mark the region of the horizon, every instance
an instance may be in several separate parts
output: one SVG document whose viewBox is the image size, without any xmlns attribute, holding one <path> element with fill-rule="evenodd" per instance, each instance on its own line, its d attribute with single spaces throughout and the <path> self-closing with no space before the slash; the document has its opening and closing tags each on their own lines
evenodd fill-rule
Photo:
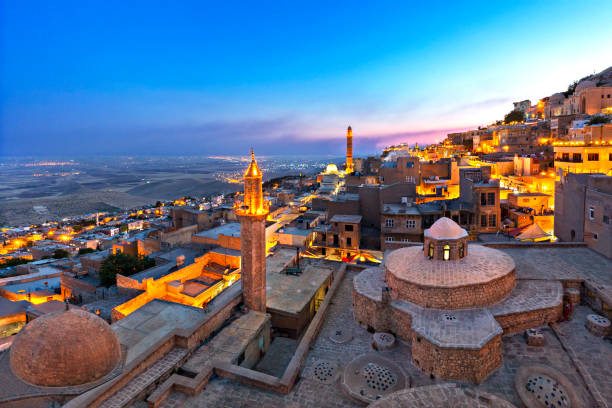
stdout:
<svg viewBox="0 0 612 408">
<path fill-rule="evenodd" d="M 251 145 L 259 155 L 321 155 L 321 151 L 333 152 L 332 157 L 343 155 L 347 125 L 353 126 L 356 157 L 378 152 L 385 146 L 398 143 L 429 144 L 442 140 L 449 133 L 475 128 L 503 118 L 512 108 L 512 102 L 527 99 L 534 101 L 566 89 L 570 83 L 612 65 L 596 41 L 584 41 L 586 32 L 590 38 L 609 38 L 612 9 L 593 2 L 575 8 L 572 2 L 539 3 L 488 4 L 414 5 L 402 3 L 352 6 L 312 4 L 307 9 L 295 4 L 211 6 L 194 3 L 177 5 L 170 9 L 153 3 L 109 3 L 96 7 L 66 1 L 62 4 L 1 4 L 0 23 L 0 150 L 1 157 L 49 157 L 87 155 L 142 156 L 184 156 L 246 155 Z M 572 50 L 580 50 L 580 58 L 571 58 Z"/>
</svg>

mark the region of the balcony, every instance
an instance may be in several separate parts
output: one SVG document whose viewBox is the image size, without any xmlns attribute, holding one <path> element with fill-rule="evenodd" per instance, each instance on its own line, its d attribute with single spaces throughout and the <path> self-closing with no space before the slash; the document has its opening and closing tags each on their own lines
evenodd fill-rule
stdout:
<svg viewBox="0 0 612 408">
<path fill-rule="evenodd" d="M 583 159 L 563 158 L 555 158 L 555 162 L 575 163 L 583 163 Z"/>
</svg>

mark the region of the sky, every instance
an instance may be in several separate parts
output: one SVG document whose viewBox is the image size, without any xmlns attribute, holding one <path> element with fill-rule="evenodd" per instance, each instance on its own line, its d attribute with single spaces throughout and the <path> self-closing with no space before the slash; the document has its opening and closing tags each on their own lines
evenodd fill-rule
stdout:
<svg viewBox="0 0 612 408">
<path fill-rule="evenodd" d="M 390 144 L 401 142 L 425 144 L 443 140 L 447 133 L 489 124 L 510 111 L 514 100 L 538 99 L 566 89 L 572 81 L 612 66 L 612 7 L 608 1 L 487 1 L 483 2 L 339 1 L 178 2 L 156 1 L 65 1 L 35 2 L 0 0 L 0 156 L 102 154 L 202 155 L 247 153 L 251 146 L 260 154 L 343 154 L 346 126 L 353 128 L 356 155 L 373 153 Z"/>
</svg>

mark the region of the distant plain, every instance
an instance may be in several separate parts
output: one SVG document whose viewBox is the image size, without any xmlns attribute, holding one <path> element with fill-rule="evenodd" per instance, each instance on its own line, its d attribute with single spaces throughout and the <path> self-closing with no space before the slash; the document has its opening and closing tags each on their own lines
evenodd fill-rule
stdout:
<svg viewBox="0 0 612 408">
<path fill-rule="evenodd" d="M 246 167 L 248 158 L 235 156 L 214 157 L 185 156 L 181 157 L 109 157 L 54 159 L 28 158 L 0 158 L 0 225 L 11 226 L 34 224 L 101 211 L 113 211 L 153 204 L 157 201 L 172 200 L 185 196 L 206 197 L 242 190 L 242 185 L 236 182 Z M 301 159 L 296 163 L 295 158 L 263 157 L 259 162 L 267 178 L 293 174 L 311 174 L 320 170 L 327 163 L 335 160 L 321 158 Z"/>
</svg>

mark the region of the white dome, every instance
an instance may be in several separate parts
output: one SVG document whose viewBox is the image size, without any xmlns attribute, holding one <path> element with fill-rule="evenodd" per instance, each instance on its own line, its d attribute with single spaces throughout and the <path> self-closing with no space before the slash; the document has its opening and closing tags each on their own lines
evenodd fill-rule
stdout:
<svg viewBox="0 0 612 408">
<path fill-rule="evenodd" d="M 425 236 L 431 238 L 439 240 L 446 239 L 456 239 L 466 237 L 468 234 L 466 230 L 460 227 L 457 223 L 450 219 L 446 217 L 442 217 L 435 222 L 431 227 L 424 232 Z"/>
<path fill-rule="evenodd" d="M 333 164 L 328 164 L 326 168 L 325 173 L 338 173 L 338 169 L 336 165 L 332 163 Z"/>
</svg>

